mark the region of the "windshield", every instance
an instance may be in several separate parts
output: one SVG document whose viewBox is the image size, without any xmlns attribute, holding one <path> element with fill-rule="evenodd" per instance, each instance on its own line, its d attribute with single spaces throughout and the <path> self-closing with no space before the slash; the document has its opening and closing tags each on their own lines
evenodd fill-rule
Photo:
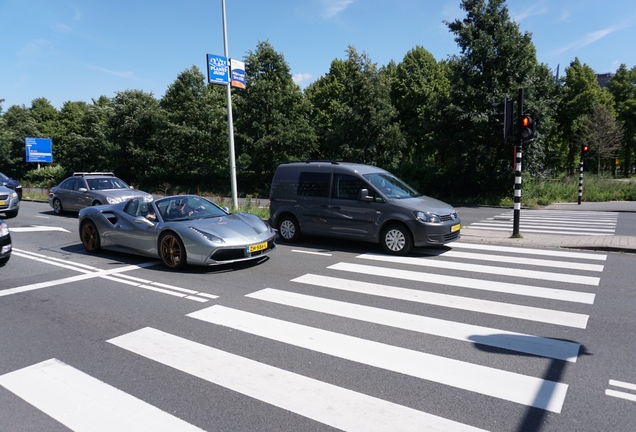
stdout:
<svg viewBox="0 0 636 432">
<path fill-rule="evenodd" d="M 173 197 L 157 200 L 155 203 L 164 221 L 174 221 L 193 220 L 218 217 L 228 215 L 220 207 L 198 196 L 188 196 L 186 197 Z"/>
<path fill-rule="evenodd" d="M 101 190 L 124 189 L 129 189 L 128 185 L 120 179 L 115 177 L 109 177 L 107 178 L 100 178 L 86 179 L 88 186 L 89 190 Z"/>
<path fill-rule="evenodd" d="M 371 174 L 367 174 L 362 176 L 373 185 L 388 198 L 394 198 L 401 199 L 421 196 L 422 195 L 407 184 L 398 178 L 388 173 L 375 173 Z"/>
</svg>

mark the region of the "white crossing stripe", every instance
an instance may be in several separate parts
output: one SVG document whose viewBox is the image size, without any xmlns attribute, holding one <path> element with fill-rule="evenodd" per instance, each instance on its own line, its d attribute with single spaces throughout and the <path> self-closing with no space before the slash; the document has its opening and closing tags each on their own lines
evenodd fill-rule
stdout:
<svg viewBox="0 0 636 432">
<path fill-rule="evenodd" d="M 444 258 L 449 258 L 468 259 L 493 262 L 515 264 L 558 268 L 563 269 L 587 271 L 602 272 L 605 266 L 601 265 L 577 262 L 536 259 L 503 255 L 497 255 L 452 251 L 440 251 L 440 249 L 427 248 L 423 248 L 417 252 L 425 255 L 438 256 Z"/>
<path fill-rule="evenodd" d="M 427 259 L 412 257 L 394 256 L 375 254 L 364 254 L 357 256 L 357 258 L 385 262 L 421 266 L 489 274 L 494 275 L 513 276 L 519 278 L 526 278 L 569 283 L 584 285 L 598 286 L 600 282 L 600 277 L 595 277 L 585 276 L 529 270 L 514 268 L 506 268 L 494 266 L 489 266 Z"/>
<path fill-rule="evenodd" d="M 600 236 L 613 235 L 611 234 L 582 231 L 562 232 L 562 231 L 543 229 L 529 229 L 525 227 L 520 227 L 523 233 L 534 233 L 553 234 L 576 235 Z M 477 229 L 493 231 L 513 231 L 513 226 L 507 227 L 480 226 L 472 224 L 468 227 L 471 229 Z"/>
<path fill-rule="evenodd" d="M 634 402 L 636 402 L 636 394 L 633 394 L 614 390 L 606 389 L 605 392 L 606 395 L 627 400 Z"/>
<path fill-rule="evenodd" d="M 608 259 L 606 254 L 575 252 L 557 250 L 524 248 L 512 246 L 503 246 L 474 243 L 466 243 L 459 241 L 448 245 L 446 245 L 454 249 L 459 248 L 463 249 L 480 250 L 502 252 L 514 254 L 549 256 L 564 258 L 583 259 L 605 261 Z"/>
<path fill-rule="evenodd" d="M 588 304 L 594 304 L 595 293 L 589 293 L 540 287 L 536 286 L 493 281 L 419 272 L 364 265 L 345 263 L 340 262 L 326 268 L 331 269 L 378 276 L 450 286 L 519 295 Z"/>
<path fill-rule="evenodd" d="M 155 407 L 66 364 L 56 359 L 51 359 L 40 363 L 0 376 L 0 384 L 18 396 L 75 432 L 109 432 L 113 431 L 158 432 L 193 432 L 202 430 Z"/>
<path fill-rule="evenodd" d="M 192 341 L 151 328 L 145 328 L 140 330 L 111 339 L 109 342 L 124 349 L 210 382 L 253 398 L 344 431 L 431 431 L 448 432 L 481 430 L 476 428 L 323 382 L 229 353 Z"/>
<path fill-rule="evenodd" d="M 576 363 L 581 344 L 497 329 L 444 320 L 355 304 L 267 288 L 247 295 L 248 297 L 332 315 L 433 335 L 521 352 L 532 355 L 547 357 Z"/>
<path fill-rule="evenodd" d="M 434 305 L 438 306 L 527 320 L 585 329 L 590 316 L 581 314 L 537 308 L 470 298 L 397 287 L 310 274 L 306 274 L 291 281 L 296 282 L 359 293 Z"/>
<path fill-rule="evenodd" d="M 379 368 L 517 403 L 559 413 L 562 407 L 569 385 L 538 378 L 402 348 L 268 317 L 216 305 L 188 314 L 188 316 L 270 339 Z"/>
<path fill-rule="evenodd" d="M 520 225 L 520 230 L 522 227 L 525 231 L 529 228 L 546 230 L 549 232 L 558 232 L 563 231 L 565 235 L 575 231 L 580 231 L 585 230 L 588 234 L 597 233 L 601 233 L 604 235 L 610 234 L 615 232 L 615 229 L 591 227 L 586 227 L 554 226 L 551 221 L 548 225 L 540 225 L 536 224 L 524 223 L 521 220 Z M 510 222 L 492 221 L 494 222 L 477 222 L 470 225 L 470 228 L 477 228 L 478 226 L 497 227 L 503 227 L 507 229 L 512 229 L 512 226 Z"/>
</svg>

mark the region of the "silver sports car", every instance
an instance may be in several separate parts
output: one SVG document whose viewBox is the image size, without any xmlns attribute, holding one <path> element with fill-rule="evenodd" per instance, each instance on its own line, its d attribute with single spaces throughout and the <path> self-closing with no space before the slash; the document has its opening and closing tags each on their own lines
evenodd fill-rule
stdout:
<svg viewBox="0 0 636 432">
<path fill-rule="evenodd" d="M 172 269 L 180 269 L 187 264 L 198 265 L 216 265 L 260 258 L 271 253 L 275 248 L 275 231 L 258 217 L 248 213 L 232 213 L 199 196 L 193 195 L 177 195 L 146 202 L 143 198 L 135 198 L 118 204 L 87 207 L 79 211 L 79 232 L 82 243 L 89 252 L 96 252 L 101 248 L 116 249 L 137 254 L 160 258 L 166 266 Z"/>
</svg>

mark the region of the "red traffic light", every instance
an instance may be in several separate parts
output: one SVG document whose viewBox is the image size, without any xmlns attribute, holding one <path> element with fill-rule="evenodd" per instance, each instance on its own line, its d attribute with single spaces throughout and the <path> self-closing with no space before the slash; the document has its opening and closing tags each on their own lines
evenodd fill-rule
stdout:
<svg viewBox="0 0 636 432">
<path fill-rule="evenodd" d="M 589 154 L 589 146 L 587 145 L 582 145 L 581 149 L 581 153 L 583 158 L 588 156 Z"/>
<path fill-rule="evenodd" d="M 525 141 L 529 141 L 535 139 L 535 123 L 533 117 L 530 115 L 521 115 L 519 121 L 520 130 L 519 128 L 521 138 Z"/>
</svg>

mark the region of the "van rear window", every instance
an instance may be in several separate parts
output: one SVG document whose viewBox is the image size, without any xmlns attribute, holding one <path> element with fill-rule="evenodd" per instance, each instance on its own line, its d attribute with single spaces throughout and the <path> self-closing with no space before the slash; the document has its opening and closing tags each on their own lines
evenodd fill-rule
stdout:
<svg viewBox="0 0 636 432">
<path fill-rule="evenodd" d="M 299 196 L 316 197 L 328 197 L 329 193 L 330 179 L 331 175 L 330 173 L 312 172 L 301 172 L 299 176 L 298 187 L 297 193 Z"/>
</svg>

